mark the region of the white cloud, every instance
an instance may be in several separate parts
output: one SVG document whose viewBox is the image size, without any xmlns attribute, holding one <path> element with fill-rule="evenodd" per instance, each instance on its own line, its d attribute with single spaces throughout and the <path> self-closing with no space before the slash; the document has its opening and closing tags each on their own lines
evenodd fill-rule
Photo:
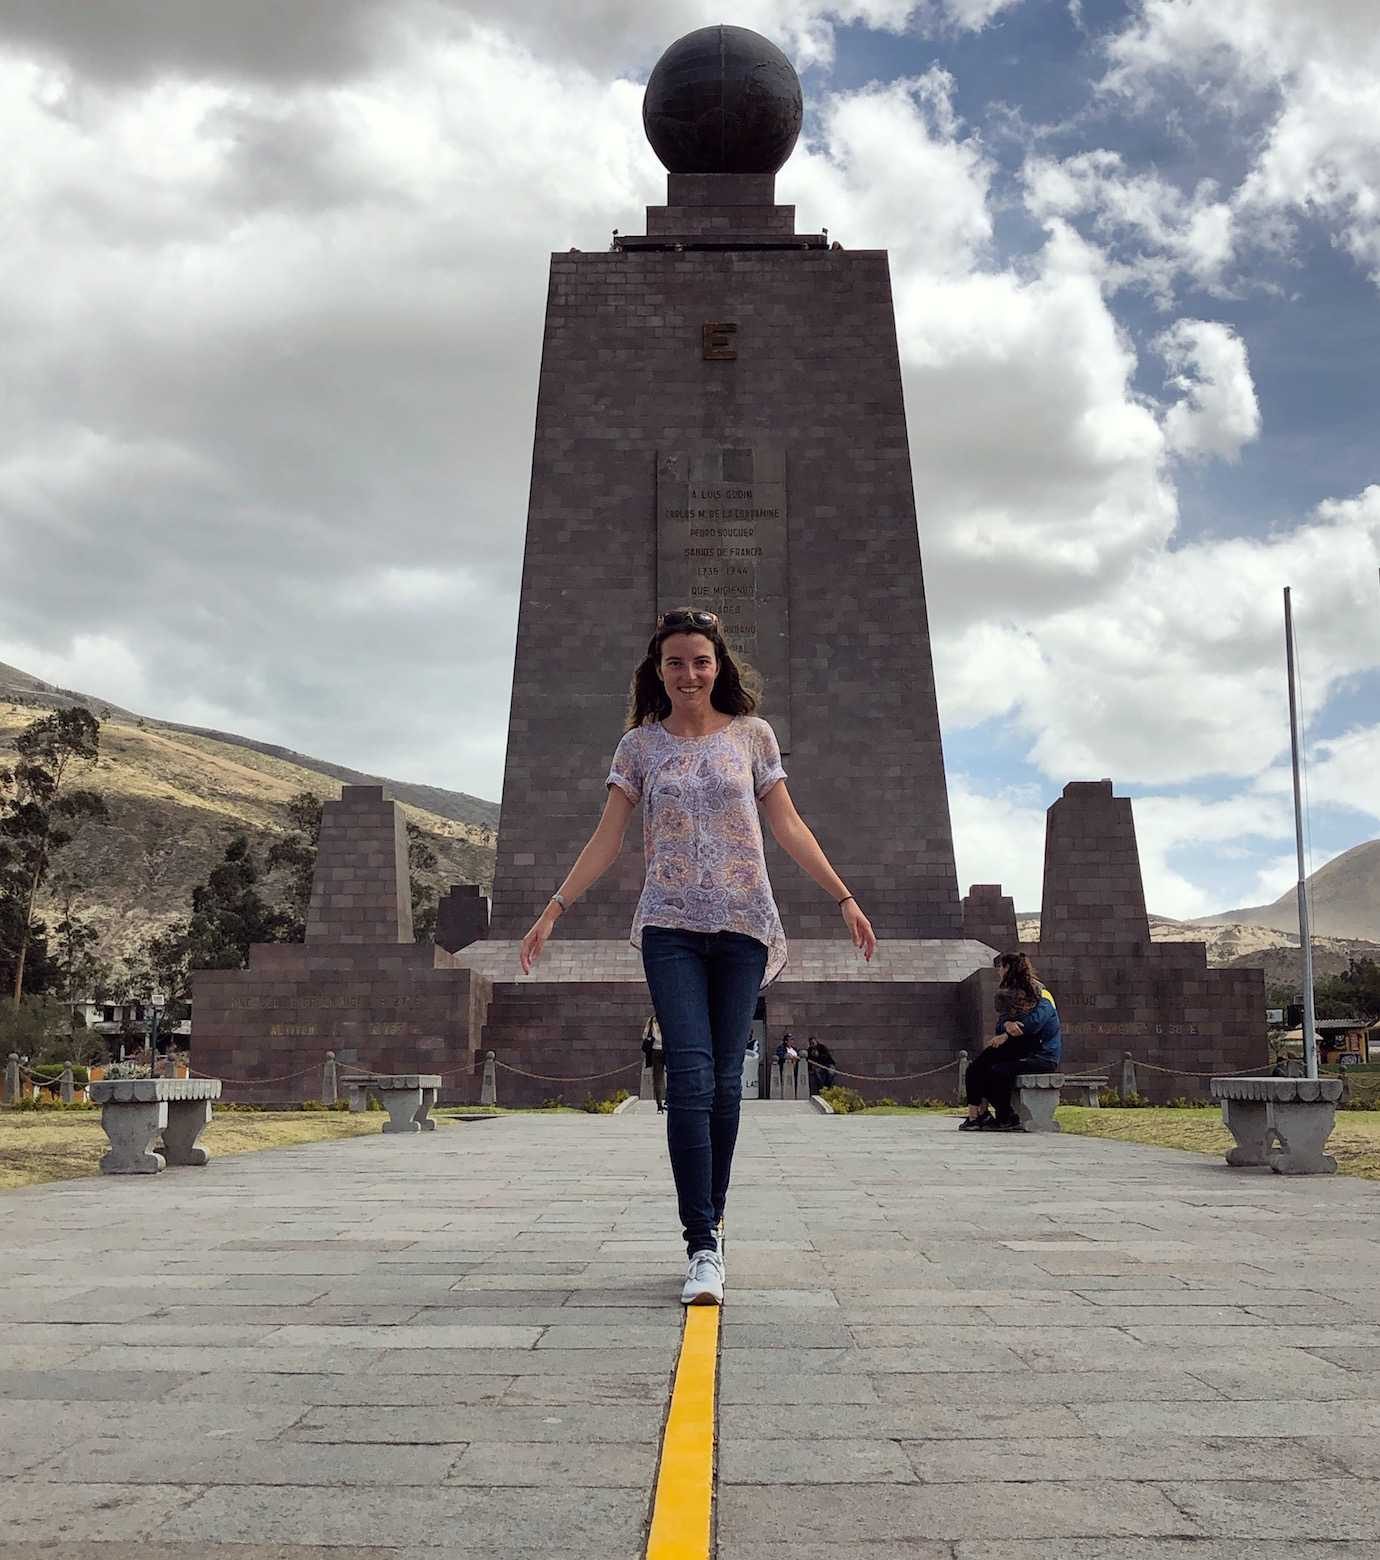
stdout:
<svg viewBox="0 0 1380 1560">
<path fill-rule="evenodd" d="M 1297 884 L 1298 875 L 1296 850 L 1292 849 L 1287 852 L 1282 852 L 1258 868 L 1253 892 L 1246 902 L 1250 905 L 1264 905 L 1272 903 Z M 1236 906 L 1218 906 L 1219 910 Z"/>
<path fill-rule="evenodd" d="M 1025 206 L 1039 222 L 1087 220 L 1106 253 L 1105 279 L 1110 287 L 1141 286 L 1167 307 L 1180 280 L 1187 279 L 1210 290 L 1222 290 L 1226 271 L 1235 254 L 1237 221 L 1231 205 L 1220 198 L 1216 181 L 1202 178 L 1188 195 L 1155 170 L 1129 170 L 1121 154 L 1103 148 L 1065 158 L 1032 157 L 1024 169 Z"/>
<path fill-rule="evenodd" d="M 601 247 L 665 188 L 639 128 L 640 87 L 617 74 L 642 68 L 680 31 L 721 18 L 702 3 L 562 5 L 303 0 L 284 40 L 280 6 L 0 0 L 0 40 L 41 39 L 41 58 L 0 55 L 0 134 L 25 155 L 0 167 L 10 242 L 0 256 L 6 419 L 0 430 L 0 574 L 6 579 L 6 660 L 161 715 L 206 720 L 374 770 L 498 794 L 548 250 Z M 994 250 L 995 166 L 980 134 L 956 116 L 954 81 L 938 70 L 832 97 L 813 86 L 819 136 L 782 173 L 779 197 L 847 245 L 890 248 L 942 706 L 949 727 L 1002 717 L 1028 748 L 1039 785 L 1102 775 L 1165 786 L 1205 773 L 1258 774 L 1282 744 L 1277 587 L 1294 582 L 1321 689 L 1364 667 L 1341 558 L 1376 559 L 1380 490 L 1333 506 L 1277 538 L 1176 546 L 1175 453 L 1231 453 L 1252 432 L 1244 344 L 1210 321 L 1180 321 L 1168 341 L 1184 399 L 1166 415 L 1136 389 L 1137 351 L 1111 308 L 1118 287 L 1226 286 L 1240 247 L 1242 212 L 1211 183 L 1183 192 L 1106 154 L 1030 164 L 1030 208 L 1045 228 L 1036 252 L 1007 265 Z M 995 1 L 751 1 L 736 18 L 784 40 L 803 64 L 828 58 L 838 22 L 917 31 L 987 26 L 1011 9 Z M 964 882 L 1006 878 L 1027 907 L 1038 899 L 1043 807 L 1024 789 L 987 796 L 958 776 L 953 801 Z M 1158 821 L 1152 808 L 1144 836 L 1157 909 L 1185 908 L 1201 887 L 1172 879 L 1167 861 L 1193 820 Z"/>
<path fill-rule="evenodd" d="M 1190 920 L 1228 907 L 1203 881 L 1211 872 L 1194 871 L 1192 863 L 1205 853 L 1244 854 L 1248 846 L 1257 850 L 1285 836 L 1292 827 L 1291 816 L 1272 799 L 1245 793 L 1215 802 L 1188 796 L 1161 795 L 1136 798 L 1133 805 L 1147 906 L 1154 913 Z M 1185 867 L 1171 865 L 1170 856 L 1189 861 Z"/>
<path fill-rule="evenodd" d="M 663 48 L 688 31 L 725 20 L 716 0 L 558 0 L 293 0 L 288 14 L 277 0 L 176 0 L 100 0 L 0 0 L 0 39 L 65 63 L 96 79 L 139 82 L 163 73 L 193 78 L 209 76 L 275 84 L 321 84 L 369 74 L 380 58 L 398 49 L 400 36 L 461 39 L 478 29 L 495 29 L 552 59 L 603 70 L 633 59 L 648 67 Z M 732 20 L 776 40 L 802 67 L 832 60 L 837 26 L 855 25 L 899 34 L 981 30 L 1022 0 L 738 0 Z"/>
<path fill-rule="evenodd" d="M 1004 788 L 995 792 L 982 790 L 961 773 L 949 773 L 949 798 L 960 890 L 964 894 L 973 883 L 1001 883 L 1004 893 L 1013 896 L 1017 913 L 1038 912 L 1042 892 L 1045 809 L 1035 788 Z"/>
<path fill-rule="evenodd" d="M 36 644 L 0 639 L 0 662 L 17 667 L 35 677 L 56 687 L 83 692 L 97 690 L 112 703 L 141 712 L 150 690 L 145 668 L 125 643 L 109 635 L 79 633 L 72 637 L 64 653 L 56 653 Z"/>
<path fill-rule="evenodd" d="M 1310 755 L 1308 779 L 1310 797 L 1314 805 L 1329 804 L 1348 807 L 1380 822 L 1380 725 L 1351 729 L 1339 738 L 1320 741 Z"/>
<path fill-rule="evenodd" d="M 816 143 L 800 149 L 780 175 L 778 199 L 797 204 L 803 231 L 826 225 L 847 244 L 873 246 L 873 235 L 885 234 L 896 274 L 927 281 L 966 276 L 985 257 L 992 233 L 989 193 L 993 168 L 977 138 L 966 133 L 953 108 L 954 78 L 937 66 L 921 77 L 900 79 L 825 98 L 821 104 L 822 129 Z"/>
<path fill-rule="evenodd" d="M 1171 384 L 1181 395 L 1164 416 L 1166 444 L 1174 453 L 1187 456 L 1217 456 L 1232 461 L 1244 445 L 1258 436 L 1262 420 L 1244 344 L 1231 328 L 1220 323 L 1182 318 L 1158 338 L 1156 345 L 1172 372 Z"/>
<path fill-rule="evenodd" d="M 1163 786 L 1213 774 L 1248 778 L 1267 770 L 1288 741 L 1282 646 L 1282 586 L 1293 584 L 1297 630 L 1307 650 L 1310 700 L 1319 709 L 1343 679 L 1375 669 L 1380 656 L 1355 624 L 1372 618 L 1376 571 L 1380 564 L 1380 486 L 1352 500 L 1328 502 L 1296 529 L 1264 539 L 1240 537 L 1191 543 L 1175 550 L 1147 550 L 1120 579 L 1106 579 L 1086 603 L 1045 607 L 1033 591 L 1022 601 L 1023 615 L 995 633 L 990 624 L 965 627 L 941 643 L 938 670 L 942 712 L 952 725 L 974 724 L 993 715 L 992 699 L 979 696 L 968 709 L 959 702 L 972 677 L 949 676 L 954 665 L 981 664 L 983 681 L 1014 691 L 1011 724 L 1029 739 L 1032 762 L 1052 780 L 1104 776 Z"/>
<path fill-rule="evenodd" d="M 1320 218 L 1380 286 L 1380 36 L 1372 0 L 1151 0 L 1141 0 L 1132 20 L 1110 44 L 1112 67 L 1104 85 L 1150 103 L 1156 80 L 1172 76 L 1185 80 L 1211 105 L 1234 110 L 1253 98 L 1270 101 L 1269 121 L 1253 165 L 1232 202 L 1247 221 L 1294 215 Z"/>
</svg>

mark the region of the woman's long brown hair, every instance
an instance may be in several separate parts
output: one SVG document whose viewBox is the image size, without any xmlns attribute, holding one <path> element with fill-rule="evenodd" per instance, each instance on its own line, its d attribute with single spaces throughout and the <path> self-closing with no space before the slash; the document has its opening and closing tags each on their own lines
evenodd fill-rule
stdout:
<svg viewBox="0 0 1380 1560">
<path fill-rule="evenodd" d="M 1042 992 L 1041 983 L 1028 956 L 1018 953 L 1007 953 L 999 956 L 1000 976 L 1000 986 L 1009 990 L 1020 991 L 1033 1005 L 1041 1000 Z"/>
<path fill-rule="evenodd" d="M 754 713 L 761 701 L 761 680 L 753 668 L 733 655 L 718 625 L 701 626 L 680 621 L 657 629 L 650 640 L 645 657 L 636 668 L 631 683 L 625 729 L 632 730 L 650 721 L 663 719 L 670 715 L 673 706 L 658 673 L 662 646 L 666 639 L 678 634 L 698 634 L 711 641 L 718 664 L 718 673 L 711 692 L 711 706 L 722 713 L 736 716 Z"/>
</svg>

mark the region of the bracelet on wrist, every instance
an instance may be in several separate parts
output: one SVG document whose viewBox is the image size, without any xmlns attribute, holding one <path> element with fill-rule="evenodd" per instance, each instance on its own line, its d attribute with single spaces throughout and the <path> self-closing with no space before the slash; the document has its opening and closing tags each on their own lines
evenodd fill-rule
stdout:
<svg viewBox="0 0 1380 1560">
<path fill-rule="evenodd" d="M 856 903 L 855 896 L 849 894 L 836 902 L 838 907 L 840 908 L 845 904 L 851 901 Z"/>
<path fill-rule="evenodd" d="M 567 902 L 560 892 L 551 894 L 549 902 L 557 905 L 562 913 L 565 913 L 569 907 Z"/>
</svg>

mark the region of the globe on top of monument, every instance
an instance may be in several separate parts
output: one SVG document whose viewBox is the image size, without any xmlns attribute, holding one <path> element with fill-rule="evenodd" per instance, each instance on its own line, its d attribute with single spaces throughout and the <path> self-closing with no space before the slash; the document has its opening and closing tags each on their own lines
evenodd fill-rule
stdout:
<svg viewBox="0 0 1380 1560">
<path fill-rule="evenodd" d="M 803 107 L 800 81 L 789 59 L 771 41 L 745 28 L 720 24 L 695 30 L 671 45 L 653 68 L 644 96 L 643 121 L 647 136 L 660 161 L 672 174 L 774 174 L 790 156 L 800 132 Z"/>
</svg>

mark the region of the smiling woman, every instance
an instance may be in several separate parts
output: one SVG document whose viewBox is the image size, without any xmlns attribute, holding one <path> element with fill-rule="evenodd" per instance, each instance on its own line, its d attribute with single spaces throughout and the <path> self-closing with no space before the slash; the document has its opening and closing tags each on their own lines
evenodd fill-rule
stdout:
<svg viewBox="0 0 1380 1560">
<path fill-rule="evenodd" d="M 836 902 L 855 945 L 869 961 L 877 943 L 871 926 L 790 801 L 778 743 L 770 726 L 757 715 L 756 679 L 734 659 L 716 614 L 687 607 L 663 614 L 632 679 L 627 729 L 613 756 L 603 817 L 566 879 L 521 943 L 521 968 L 529 974 L 558 920 L 616 861 L 634 808 L 643 803 L 646 876 L 632 926 L 662 1036 L 666 1070 L 667 1138 L 689 1264 L 681 1296 L 683 1304 L 718 1304 L 724 1293 L 723 1223 L 739 1120 L 744 1055 L 760 990 L 786 964 L 786 941 L 766 870 L 759 807 L 779 844 Z"/>
</svg>

